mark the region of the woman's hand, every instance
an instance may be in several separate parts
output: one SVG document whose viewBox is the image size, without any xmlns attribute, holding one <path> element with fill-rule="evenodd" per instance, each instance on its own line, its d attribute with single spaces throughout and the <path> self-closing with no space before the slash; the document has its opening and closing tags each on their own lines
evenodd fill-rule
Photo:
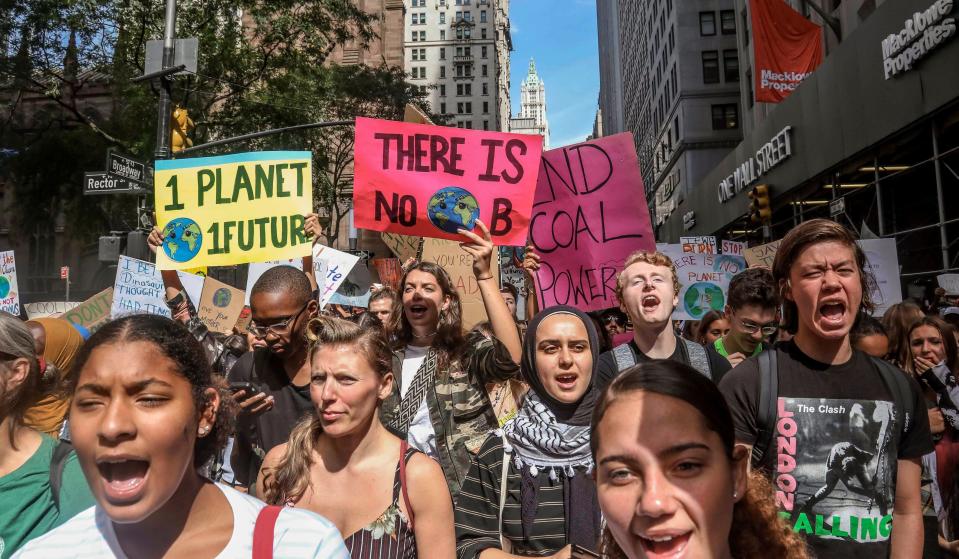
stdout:
<svg viewBox="0 0 959 559">
<path fill-rule="evenodd" d="M 945 431 L 945 423 L 943 414 L 939 408 L 930 408 L 928 411 L 928 416 L 931 435 L 939 435 Z"/>
<path fill-rule="evenodd" d="M 524 258 L 521 266 L 528 274 L 533 275 L 540 269 L 541 263 L 541 257 L 536 253 L 532 244 L 526 245 Z"/>
<path fill-rule="evenodd" d="M 318 217 L 315 213 L 310 213 L 305 216 L 304 231 L 308 238 L 312 239 L 314 243 L 322 236 L 323 232 L 319 222 Z"/>
<path fill-rule="evenodd" d="M 491 269 L 491 261 L 494 247 L 488 227 L 480 220 L 476 219 L 476 226 L 480 229 L 482 236 L 464 229 L 459 229 L 459 234 L 469 239 L 469 242 L 463 242 L 459 244 L 466 252 L 473 256 L 473 271 L 477 280 L 484 280 L 492 278 Z"/>
<path fill-rule="evenodd" d="M 162 243 L 163 239 L 161 231 L 158 227 L 155 226 L 150 233 L 147 240 L 151 252 L 155 254 Z"/>
<path fill-rule="evenodd" d="M 926 371 L 933 368 L 936 364 L 920 356 L 915 356 L 913 359 L 913 366 L 916 376 L 920 375 Z"/>
</svg>

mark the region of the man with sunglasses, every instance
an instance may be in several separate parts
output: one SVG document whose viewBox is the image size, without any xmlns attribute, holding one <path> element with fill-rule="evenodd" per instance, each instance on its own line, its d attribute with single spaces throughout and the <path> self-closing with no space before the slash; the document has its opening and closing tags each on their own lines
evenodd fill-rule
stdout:
<svg viewBox="0 0 959 559">
<path fill-rule="evenodd" d="M 252 315 L 249 331 L 266 345 L 243 356 L 231 370 L 228 379 L 240 410 L 231 460 L 237 485 L 252 487 L 263 456 L 273 447 L 286 442 L 293 428 L 303 415 L 314 409 L 310 397 L 310 364 L 308 358 L 307 323 L 317 314 L 318 304 L 313 298 L 310 282 L 303 272 L 291 266 L 277 266 L 266 271 L 252 287 L 250 299 Z"/>
<path fill-rule="evenodd" d="M 712 363 L 720 365 L 713 367 L 713 378 L 718 383 L 725 373 L 749 357 L 757 355 L 763 351 L 765 342 L 777 332 L 779 323 L 778 311 L 781 301 L 771 271 L 765 268 L 750 268 L 738 274 L 730 281 L 725 312 L 730 324 L 730 332 L 707 347 Z"/>
</svg>

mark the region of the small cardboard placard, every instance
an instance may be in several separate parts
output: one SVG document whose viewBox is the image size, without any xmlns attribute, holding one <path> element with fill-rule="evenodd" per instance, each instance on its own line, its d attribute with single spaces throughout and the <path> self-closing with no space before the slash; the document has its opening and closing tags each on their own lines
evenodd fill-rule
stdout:
<svg viewBox="0 0 959 559">
<path fill-rule="evenodd" d="M 212 278 L 205 278 L 199 305 L 197 309 L 199 320 L 212 331 L 227 334 L 231 334 L 240 317 L 244 306 L 244 292 Z"/>
</svg>

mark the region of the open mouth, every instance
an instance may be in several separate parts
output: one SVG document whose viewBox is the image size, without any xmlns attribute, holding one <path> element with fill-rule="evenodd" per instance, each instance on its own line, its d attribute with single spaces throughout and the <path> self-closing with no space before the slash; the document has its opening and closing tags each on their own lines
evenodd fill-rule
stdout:
<svg viewBox="0 0 959 559">
<path fill-rule="evenodd" d="M 837 301 L 830 301 L 820 304 L 819 309 L 819 313 L 827 324 L 842 325 L 846 312 L 846 307 L 844 303 Z"/>
<path fill-rule="evenodd" d="M 111 502 L 119 504 L 134 501 L 139 498 L 144 488 L 149 470 L 149 462 L 145 460 L 114 457 L 109 457 L 98 460 L 97 465 L 103 484 L 107 499 Z"/>
<path fill-rule="evenodd" d="M 651 312 L 657 309 L 660 303 L 660 301 L 658 297 L 654 295 L 647 295 L 642 298 L 642 307 L 643 311 L 647 312 Z"/>
<path fill-rule="evenodd" d="M 647 537 L 640 536 L 640 540 L 644 549 L 646 556 L 651 559 L 673 559 L 683 556 L 692 532 L 687 532 L 682 534 L 675 534 L 651 535 Z"/>
<path fill-rule="evenodd" d="M 578 375 L 574 373 L 566 373 L 555 376 L 555 380 L 560 389 L 565 390 L 571 390 L 575 388 Z"/>
<path fill-rule="evenodd" d="M 419 319 L 424 317 L 428 310 L 427 306 L 422 304 L 413 304 L 408 307 L 408 311 L 411 318 Z"/>
</svg>

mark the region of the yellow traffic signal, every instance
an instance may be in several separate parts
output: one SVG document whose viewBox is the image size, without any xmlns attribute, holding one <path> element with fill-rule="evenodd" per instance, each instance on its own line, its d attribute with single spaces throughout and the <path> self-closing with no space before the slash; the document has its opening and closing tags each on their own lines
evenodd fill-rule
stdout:
<svg viewBox="0 0 959 559">
<path fill-rule="evenodd" d="M 188 133 L 194 128 L 194 123 L 190 118 L 186 109 L 177 106 L 173 112 L 171 120 L 171 131 L 172 135 L 171 142 L 171 151 L 175 153 L 193 145 L 192 140 L 188 137 Z"/>
<path fill-rule="evenodd" d="M 747 195 L 750 199 L 750 203 L 748 212 L 750 219 L 753 223 L 767 223 L 771 220 L 772 214 L 770 195 L 770 189 L 768 185 L 760 184 L 753 188 Z"/>
</svg>

